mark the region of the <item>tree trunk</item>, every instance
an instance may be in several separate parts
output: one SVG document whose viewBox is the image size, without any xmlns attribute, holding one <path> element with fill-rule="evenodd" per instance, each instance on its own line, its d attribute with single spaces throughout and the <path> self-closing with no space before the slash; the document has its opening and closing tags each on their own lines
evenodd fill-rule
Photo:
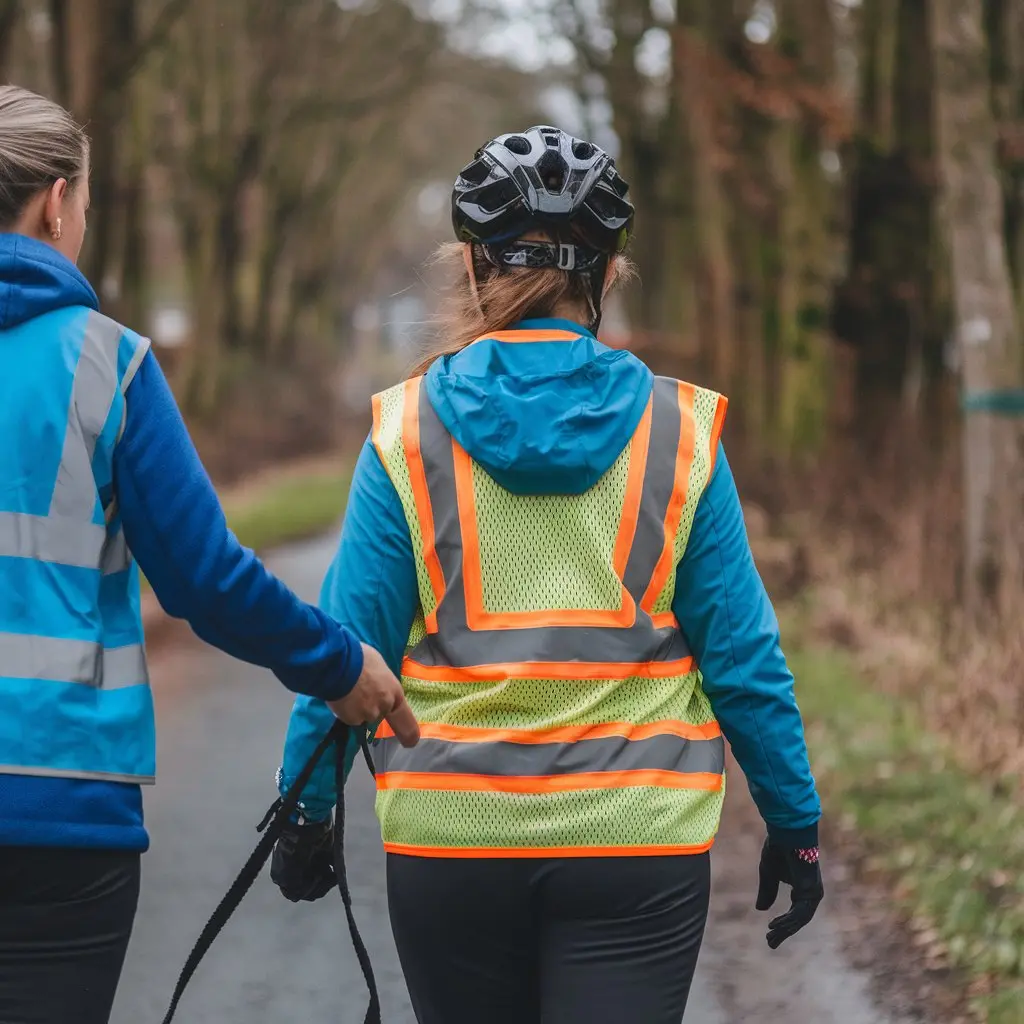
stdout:
<svg viewBox="0 0 1024 1024">
<path fill-rule="evenodd" d="M 928 45 L 925 0 L 865 0 L 864 72 L 860 130 L 845 158 L 852 170 L 848 241 L 848 270 L 833 295 L 832 320 L 836 337 L 856 349 L 855 400 L 860 445 L 874 457 L 892 442 L 891 423 L 901 419 L 901 429 L 931 408 L 930 396 L 943 372 L 942 351 L 949 320 L 943 297 L 947 274 L 943 249 L 935 238 L 934 125 L 931 117 L 934 73 Z M 916 374 L 923 381 L 920 391 L 908 386 Z"/>
<path fill-rule="evenodd" d="M 675 130 L 687 130 L 693 181 L 691 226 L 696 239 L 697 324 L 701 334 L 699 347 L 704 371 L 708 373 L 708 384 L 724 392 L 731 390 L 735 371 L 735 289 L 729 241 L 729 212 L 718 169 L 720 155 L 714 132 L 713 84 L 708 82 L 707 48 L 717 47 L 720 41 L 709 36 L 711 30 L 706 6 L 680 0 L 677 7 L 677 33 L 674 41 L 675 117 L 680 124 Z M 688 244 L 685 234 L 677 229 L 677 236 L 669 241 L 677 247 Z M 671 180 L 670 189 L 679 192 L 678 182 Z M 681 288 L 670 283 L 667 290 L 671 293 Z"/>
<path fill-rule="evenodd" d="M 936 65 L 936 122 L 945 227 L 951 244 L 953 284 L 966 419 L 964 451 L 966 534 L 964 593 L 968 610 L 978 622 L 990 622 L 994 615 L 1009 615 L 1011 602 L 1022 590 L 1021 510 L 1024 505 L 1024 419 L 1012 403 L 1024 394 L 1024 362 L 1003 235 L 1003 201 L 996 164 L 996 126 L 991 107 L 991 86 L 981 0 L 932 0 L 931 39 Z"/>
<path fill-rule="evenodd" d="M 7 81 L 11 46 L 20 16 L 20 0 L 0 0 L 0 80 Z"/>
</svg>

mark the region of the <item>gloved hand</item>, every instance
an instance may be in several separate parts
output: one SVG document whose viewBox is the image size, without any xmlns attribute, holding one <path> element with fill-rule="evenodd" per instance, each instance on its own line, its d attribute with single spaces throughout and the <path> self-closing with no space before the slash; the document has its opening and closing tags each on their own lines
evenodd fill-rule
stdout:
<svg viewBox="0 0 1024 1024">
<path fill-rule="evenodd" d="M 271 878 L 287 899 L 293 902 L 314 901 L 328 894 L 337 885 L 333 862 L 333 826 L 330 818 L 318 823 L 289 823 L 274 847 L 271 863 Z"/>
<path fill-rule="evenodd" d="M 762 851 L 759 867 L 759 887 L 756 902 L 756 910 L 767 911 L 775 904 L 781 882 L 792 886 L 792 903 L 788 912 L 770 921 L 766 937 L 769 947 L 774 949 L 810 922 L 824 896 L 824 891 L 817 847 L 801 850 L 777 846 L 766 838 Z"/>
</svg>

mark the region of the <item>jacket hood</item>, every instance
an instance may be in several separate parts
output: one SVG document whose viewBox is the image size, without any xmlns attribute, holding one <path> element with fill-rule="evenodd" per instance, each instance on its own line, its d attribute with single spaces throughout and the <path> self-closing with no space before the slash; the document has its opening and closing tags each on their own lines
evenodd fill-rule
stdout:
<svg viewBox="0 0 1024 1024">
<path fill-rule="evenodd" d="M 455 354 L 442 357 L 434 362 L 425 376 L 428 398 L 446 428 L 475 461 L 504 488 L 518 494 L 579 494 L 592 487 L 617 459 L 633 435 L 647 405 L 654 379 L 647 366 L 629 352 L 607 348 L 583 327 L 563 319 L 525 320 L 512 330 L 554 330 L 572 333 L 573 340 L 512 342 L 484 338 Z"/>
<path fill-rule="evenodd" d="M 0 234 L 0 330 L 5 330 L 54 310 L 74 306 L 85 306 L 98 311 L 99 302 L 95 292 L 78 268 L 55 249 L 45 243 L 18 234 Z"/>
</svg>

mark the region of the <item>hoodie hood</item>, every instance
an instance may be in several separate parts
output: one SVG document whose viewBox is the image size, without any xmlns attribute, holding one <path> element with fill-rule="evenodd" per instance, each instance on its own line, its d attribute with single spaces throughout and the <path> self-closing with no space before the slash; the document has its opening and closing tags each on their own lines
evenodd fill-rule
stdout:
<svg viewBox="0 0 1024 1024">
<path fill-rule="evenodd" d="M 99 302 L 95 292 L 78 268 L 55 249 L 45 243 L 18 234 L 0 234 L 0 330 L 5 330 L 57 309 L 81 305 L 98 311 Z"/>
<path fill-rule="evenodd" d="M 579 494 L 593 486 L 621 454 L 639 424 L 653 388 L 653 374 L 641 361 L 627 351 L 608 349 L 583 327 L 565 320 L 546 319 L 523 321 L 512 330 L 554 330 L 572 333 L 574 340 L 513 342 L 484 338 L 455 354 L 435 360 L 426 375 L 427 396 L 445 427 L 476 462 L 501 486 L 516 494 Z"/>
</svg>

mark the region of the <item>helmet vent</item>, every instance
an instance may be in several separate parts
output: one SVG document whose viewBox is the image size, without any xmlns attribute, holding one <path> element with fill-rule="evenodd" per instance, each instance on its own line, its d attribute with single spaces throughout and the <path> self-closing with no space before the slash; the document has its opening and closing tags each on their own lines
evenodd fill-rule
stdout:
<svg viewBox="0 0 1024 1024">
<path fill-rule="evenodd" d="M 514 135 L 505 140 L 504 145 L 510 151 L 518 155 L 526 155 L 530 153 L 532 148 L 530 142 L 524 137 Z"/>
<path fill-rule="evenodd" d="M 461 171 L 460 177 L 471 185 L 476 186 L 483 184 L 487 179 L 491 173 L 491 169 L 487 162 L 483 160 L 477 160 Z"/>
<path fill-rule="evenodd" d="M 515 202 L 519 194 L 516 185 L 511 179 L 506 177 L 490 184 L 481 189 L 477 195 L 476 202 L 485 213 L 492 214 Z"/>
<path fill-rule="evenodd" d="M 568 169 L 565 160 L 557 153 L 548 151 L 544 153 L 536 165 L 537 172 L 546 190 L 552 193 L 561 193 L 564 187 Z"/>
<path fill-rule="evenodd" d="M 586 160 L 593 156 L 595 149 L 593 145 L 584 141 L 576 141 L 572 147 L 573 154 L 577 159 Z"/>
</svg>

